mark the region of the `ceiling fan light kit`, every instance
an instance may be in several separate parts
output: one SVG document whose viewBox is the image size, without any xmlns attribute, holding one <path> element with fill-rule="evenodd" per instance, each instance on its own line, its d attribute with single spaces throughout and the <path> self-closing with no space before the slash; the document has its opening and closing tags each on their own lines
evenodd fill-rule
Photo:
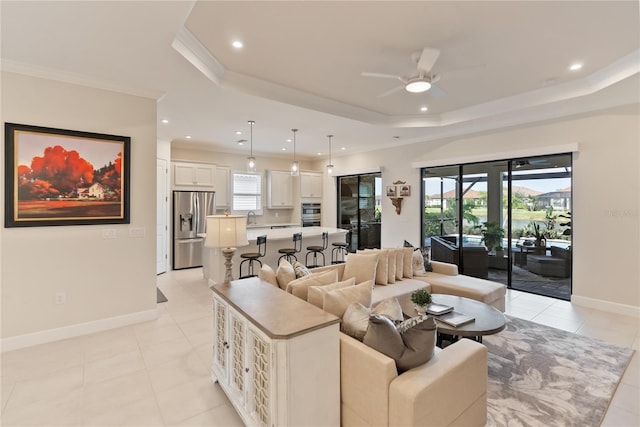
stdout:
<svg viewBox="0 0 640 427">
<path fill-rule="evenodd" d="M 405 86 L 405 90 L 412 93 L 420 93 L 428 91 L 431 87 L 430 81 L 426 78 L 417 77 L 419 78 L 410 79 Z"/>
</svg>

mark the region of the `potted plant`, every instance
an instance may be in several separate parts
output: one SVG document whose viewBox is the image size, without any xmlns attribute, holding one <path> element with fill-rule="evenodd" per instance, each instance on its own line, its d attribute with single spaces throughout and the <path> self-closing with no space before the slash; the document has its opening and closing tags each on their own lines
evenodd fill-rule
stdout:
<svg viewBox="0 0 640 427">
<path fill-rule="evenodd" d="M 504 248 L 500 245 L 499 245 L 495 247 L 495 251 L 496 257 L 502 258 L 503 256 L 504 258 Z"/>
<path fill-rule="evenodd" d="M 415 305 L 416 311 L 420 314 L 426 313 L 427 306 L 432 303 L 432 295 L 427 290 L 423 288 L 424 289 L 419 289 L 411 293 L 411 300 Z"/>
<path fill-rule="evenodd" d="M 487 248 L 488 252 L 494 250 L 494 248 L 501 247 L 502 240 L 504 237 L 504 229 L 496 222 L 486 222 L 480 227 L 480 231 L 482 235 L 482 240 Z"/>
</svg>

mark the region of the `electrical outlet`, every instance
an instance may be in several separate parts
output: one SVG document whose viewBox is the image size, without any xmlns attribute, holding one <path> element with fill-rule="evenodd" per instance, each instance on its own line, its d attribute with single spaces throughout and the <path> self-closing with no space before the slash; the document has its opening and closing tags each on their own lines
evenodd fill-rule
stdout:
<svg viewBox="0 0 640 427">
<path fill-rule="evenodd" d="M 116 230 L 114 229 L 106 229 L 102 230 L 102 235 L 103 239 L 115 239 L 117 236 Z"/>
<path fill-rule="evenodd" d="M 62 305 L 66 304 L 66 293 L 64 292 L 57 292 L 55 296 L 55 304 L 58 305 Z"/>
</svg>

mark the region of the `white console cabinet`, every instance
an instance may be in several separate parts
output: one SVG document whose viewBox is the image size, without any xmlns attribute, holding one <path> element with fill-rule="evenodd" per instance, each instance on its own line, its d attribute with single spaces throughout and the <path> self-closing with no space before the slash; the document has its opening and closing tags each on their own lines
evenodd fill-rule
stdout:
<svg viewBox="0 0 640 427">
<path fill-rule="evenodd" d="M 255 278 L 212 286 L 214 313 L 213 379 L 217 381 L 247 426 L 290 426 L 309 425 L 324 426 L 340 424 L 339 319 L 287 293 Z"/>
<path fill-rule="evenodd" d="M 322 197 L 322 182 L 323 176 L 321 173 L 311 172 L 300 172 L 300 192 L 302 198 L 318 198 Z"/>
<path fill-rule="evenodd" d="M 281 208 L 292 208 L 293 204 L 292 177 L 289 171 L 270 170 L 267 174 L 267 202 L 268 208 L 274 209 Z"/>
<path fill-rule="evenodd" d="M 172 162 L 173 172 L 173 184 L 175 189 L 194 190 L 200 190 L 205 191 L 214 189 L 215 171 L 215 165 L 212 164 L 179 162 Z"/>
</svg>

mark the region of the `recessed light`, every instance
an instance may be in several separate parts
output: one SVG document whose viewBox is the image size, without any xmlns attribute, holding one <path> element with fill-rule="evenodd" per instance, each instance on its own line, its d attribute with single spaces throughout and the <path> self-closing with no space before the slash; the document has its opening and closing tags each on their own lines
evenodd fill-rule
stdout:
<svg viewBox="0 0 640 427">
<path fill-rule="evenodd" d="M 323 154 L 320 152 L 317 153 L 318 157 L 319 156 Z"/>
<path fill-rule="evenodd" d="M 170 122 L 166 119 L 162 119 L 161 122 L 165 124 L 169 123 Z"/>
<path fill-rule="evenodd" d="M 282 151 L 286 151 L 287 149 L 284 147 L 281 148 Z"/>
<path fill-rule="evenodd" d="M 235 131 L 236 136 L 237 135 L 241 135 L 242 133 L 242 131 Z"/>
<path fill-rule="evenodd" d="M 583 64 L 581 63 L 574 63 L 570 65 L 569 69 L 572 71 L 576 71 L 580 70 L 583 66 Z"/>
<path fill-rule="evenodd" d="M 244 145 L 244 143 L 248 140 L 242 139 L 237 141 L 238 145 L 242 145 L 240 146 Z"/>
<path fill-rule="evenodd" d="M 424 106 L 420 108 L 420 111 L 424 112 L 428 111 L 428 107 Z"/>
<path fill-rule="evenodd" d="M 286 142 L 292 142 L 292 139 L 287 139 Z"/>
<path fill-rule="evenodd" d="M 341 150 L 344 150 L 342 151 L 346 150 L 346 147 L 341 147 Z"/>
<path fill-rule="evenodd" d="M 236 40 L 232 42 L 232 46 L 237 49 L 239 49 L 243 47 L 243 43 L 241 41 L 237 40 Z"/>
<path fill-rule="evenodd" d="M 185 137 L 186 139 L 190 139 L 193 137 L 190 135 L 186 135 Z"/>
</svg>

